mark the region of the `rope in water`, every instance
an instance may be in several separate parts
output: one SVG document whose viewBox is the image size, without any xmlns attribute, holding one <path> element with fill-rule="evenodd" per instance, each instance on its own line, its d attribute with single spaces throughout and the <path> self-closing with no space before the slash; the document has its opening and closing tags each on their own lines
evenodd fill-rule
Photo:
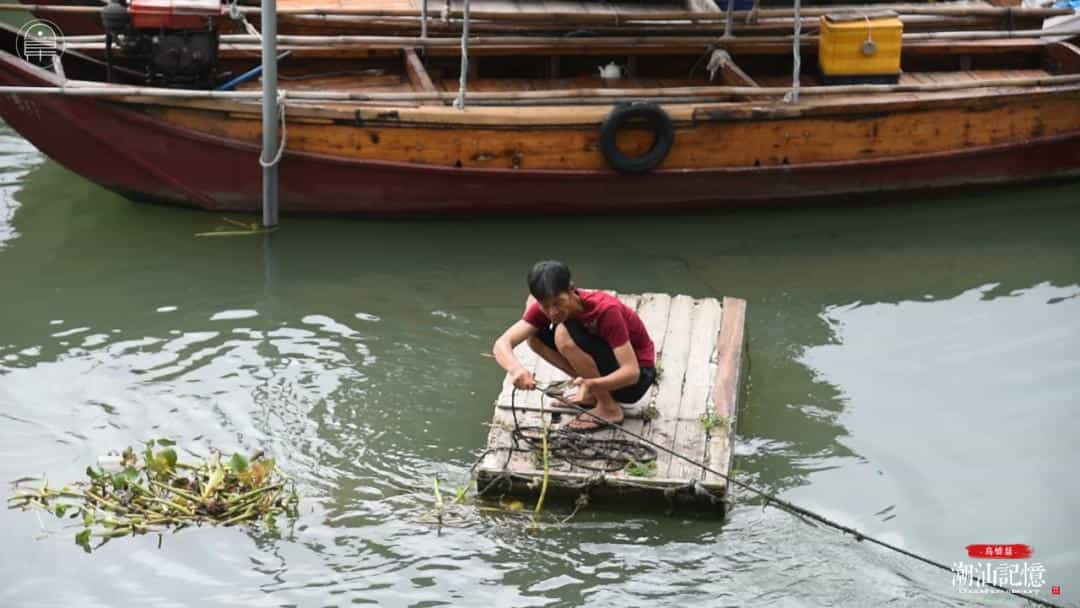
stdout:
<svg viewBox="0 0 1080 608">
<path fill-rule="evenodd" d="M 561 429 L 549 430 L 549 433 L 555 433 L 555 438 L 549 437 L 549 451 L 558 442 L 567 439 L 572 458 L 582 458 L 591 451 L 579 448 L 581 444 L 596 443 L 610 446 L 616 450 L 623 446 L 638 446 L 650 448 L 653 460 L 659 450 L 720 477 L 732 484 L 764 498 L 763 507 L 774 504 L 789 512 L 815 521 L 853 536 L 858 541 L 867 541 L 950 573 L 955 572 L 952 568 L 938 561 L 865 534 L 857 530 L 735 479 L 702 463 L 654 442 L 643 436 L 627 429 L 618 424 L 613 424 L 571 401 L 564 401 L 571 408 L 577 410 L 579 416 L 589 416 L 600 425 L 613 428 L 636 439 L 639 444 L 628 440 L 608 439 L 591 440 L 581 433 Z M 511 435 L 514 446 L 511 450 L 526 451 L 518 448 L 518 440 L 524 440 L 531 446 L 542 438 L 524 433 L 524 429 L 532 430 L 542 428 L 531 426 L 523 427 L 519 425 L 514 402 L 517 388 L 511 394 L 511 410 L 513 414 L 515 428 Z M 1039 605 L 1054 608 L 1065 608 L 1060 605 L 989 582 L 975 575 L 971 575 L 972 582 L 1013 595 Z M 592 469 L 607 472 L 618 470 L 623 467 Z M 571 460 L 574 464 L 581 466 L 580 460 Z M 577 440 L 571 439 L 566 435 L 577 435 Z"/>
</svg>

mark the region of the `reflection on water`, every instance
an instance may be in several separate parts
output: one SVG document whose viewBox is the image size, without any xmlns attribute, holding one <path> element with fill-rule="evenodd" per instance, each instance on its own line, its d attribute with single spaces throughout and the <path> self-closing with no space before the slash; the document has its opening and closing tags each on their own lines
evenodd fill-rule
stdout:
<svg viewBox="0 0 1080 608">
<path fill-rule="evenodd" d="M 267 250 L 260 238 L 195 238 L 224 221 L 212 214 L 128 203 L 31 154 L 0 168 L 33 167 L 25 177 L 11 177 L 17 213 L 0 221 L 0 281 L 11 288 L 0 321 L 0 478 L 46 473 L 53 480 L 75 479 L 99 453 L 155 437 L 173 437 L 189 454 L 263 448 L 298 479 L 306 498 L 299 522 L 277 535 L 259 531 L 199 529 L 165 537 L 125 539 L 86 557 L 71 543 L 71 528 L 36 541 L 40 525 L 30 514 L 0 511 L 0 606 L 133 605 L 493 605 L 686 603 L 713 605 L 967 605 L 944 574 L 815 527 L 742 496 L 722 529 L 716 522 L 654 513 L 585 511 L 569 522 L 529 533 L 523 516 L 468 509 L 459 525 L 437 532 L 419 519 L 431 507 L 431 478 L 459 484 L 482 445 L 501 374 L 486 353 L 494 336 L 520 313 L 525 271 L 537 257 L 564 257 L 582 284 L 620 290 L 742 296 L 748 300 L 752 391 L 739 419 L 738 475 L 837 519 L 947 562 L 963 558 L 965 543 L 1026 542 L 1067 594 L 1077 586 L 1077 540 L 1064 518 L 1078 507 L 1076 491 L 1061 484 L 1072 462 L 1066 440 L 1080 429 L 1069 402 L 1078 390 L 1079 187 L 1057 186 L 890 207 L 739 212 L 687 217 L 372 222 L 288 217 Z"/>
<path fill-rule="evenodd" d="M 43 162 L 42 157 L 31 144 L 16 134 L 6 125 L 0 122 L 0 250 L 2 250 L 7 242 L 17 237 L 18 233 L 14 230 L 13 221 L 19 205 L 14 196 L 21 187 L 22 181 L 31 168 Z"/>
</svg>

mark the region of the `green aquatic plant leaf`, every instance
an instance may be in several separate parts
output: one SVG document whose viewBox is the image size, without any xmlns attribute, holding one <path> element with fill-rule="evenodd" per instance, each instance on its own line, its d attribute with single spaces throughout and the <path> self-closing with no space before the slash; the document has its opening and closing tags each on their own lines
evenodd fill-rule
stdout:
<svg viewBox="0 0 1080 608">
<path fill-rule="evenodd" d="M 87 553 L 91 553 L 90 544 L 89 545 L 92 532 L 90 528 L 87 528 L 75 535 L 75 543 L 83 548 Z"/>
<path fill-rule="evenodd" d="M 128 488 L 131 482 L 137 481 L 138 475 L 138 470 L 132 467 L 128 467 L 111 475 L 112 487 L 117 490 L 123 490 Z"/>
<path fill-rule="evenodd" d="M 170 470 L 174 470 L 178 459 L 175 450 L 169 448 L 159 451 L 155 456 L 155 458 L 164 464 Z"/>
<path fill-rule="evenodd" d="M 248 459 L 239 453 L 234 453 L 229 462 L 229 465 L 232 470 L 237 473 L 242 473 L 248 470 L 249 464 Z"/>
<path fill-rule="evenodd" d="M 720 415 L 714 410 L 710 408 L 699 417 L 699 421 L 703 429 L 706 433 L 710 433 L 714 429 L 723 426 L 727 424 L 727 417 Z"/>
<path fill-rule="evenodd" d="M 636 477 L 650 478 L 655 476 L 657 468 L 655 460 L 649 461 L 642 463 L 632 460 L 626 465 L 625 471 L 628 475 Z"/>
</svg>

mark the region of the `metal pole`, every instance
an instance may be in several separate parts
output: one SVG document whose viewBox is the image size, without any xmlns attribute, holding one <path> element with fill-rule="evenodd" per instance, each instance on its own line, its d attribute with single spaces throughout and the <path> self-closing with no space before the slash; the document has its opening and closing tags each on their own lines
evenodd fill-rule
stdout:
<svg viewBox="0 0 1080 608">
<path fill-rule="evenodd" d="M 468 33 L 470 17 L 469 0 L 464 0 L 463 7 L 463 18 L 461 44 L 461 56 L 460 71 L 461 69 L 458 98 L 453 104 L 459 109 L 464 109 L 466 101 L 466 92 L 468 68 Z"/>
<path fill-rule="evenodd" d="M 422 0 L 421 11 L 421 33 L 420 35 L 422 39 L 427 39 L 428 17 L 428 0 Z"/>
<path fill-rule="evenodd" d="M 275 227 L 278 223 L 278 163 L 272 161 L 278 146 L 278 123 L 280 119 L 278 104 L 277 71 L 277 55 L 276 51 L 277 39 L 276 0 L 262 0 L 261 25 L 262 33 L 262 110 L 263 144 L 261 153 L 263 174 L 263 228 Z"/>
<path fill-rule="evenodd" d="M 794 25 L 793 48 L 793 84 L 788 100 L 793 103 L 797 103 L 799 99 L 800 80 L 801 68 L 800 42 L 801 34 L 801 0 L 794 0 Z"/>
</svg>

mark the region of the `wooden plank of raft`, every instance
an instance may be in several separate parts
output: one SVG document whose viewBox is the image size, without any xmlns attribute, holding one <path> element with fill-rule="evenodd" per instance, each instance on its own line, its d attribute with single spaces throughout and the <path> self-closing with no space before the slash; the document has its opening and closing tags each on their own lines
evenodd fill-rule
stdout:
<svg viewBox="0 0 1080 608">
<path fill-rule="evenodd" d="M 653 340 L 657 361 L 663 351 L 672 299 L 668 294 L 654 293 L 647 293 L 642 295 L 637 311 L 649 335 Z M 640 418 L 634 418 L 625 420 L 622 428 L 648 438 L 652 433 L 654 421 Z M 658 386 L 650 388 L 649 398 L 646 407 L 654 407 L 658 393 Z M 621 477 L 630 477 L 623 471 L 617 474 Z"/>
<path fill-rule="evenodd" d="M 725 474 L 729 474 L 739 394 L 743 382 L 745 333 L 746 301 L 738 298 L 724 297 L 723 302 L 724 313 L 717 345 L 717 368 L 712 397 L 712 403 L 715 412 L 726 419 L 727 424 L 718 427 L 727 431 L 712 434 L 708 446 L 708 462 L 711 468 Z M 708 472 L 705 478 L 706 483 L 726 483 L 725 479 Z"/>
<path fill-rule="evenodd" d="M 714 347 L 721 324 L 722 313 L 719 301 L 710 298 L 696 301 L 692 317 L 691 343 L 687 356 L 686 370 L 676 423 L 672 450 L 697 462 L 703 462 L 705 458 L 706 433 L 700 419 L 708 404 L 713 379 L 710 361 L 713 357 Z M 703 479 L 704 470 L 681 459 L 673 459 L 666 476 L 684 479 Z"/>
<path fill-rule="evenodd" d="M 655 406 L 657 410 L 656 418 L 652 421 L 648 439 L 658 444 L 671 448 L 674 442 L 676 421 L 682 390 L 690 344 L 691 314 L 694 302 L 693 298 L 685 295 L 678 295 L 672 298 L 667 328 L 665 333 L 663 354 L 659 362 L 661 372 Z M 667 471 L 672 457 L 668 453 L 660 452 L 657 458 L 657 472 Z"/>
</svg>

